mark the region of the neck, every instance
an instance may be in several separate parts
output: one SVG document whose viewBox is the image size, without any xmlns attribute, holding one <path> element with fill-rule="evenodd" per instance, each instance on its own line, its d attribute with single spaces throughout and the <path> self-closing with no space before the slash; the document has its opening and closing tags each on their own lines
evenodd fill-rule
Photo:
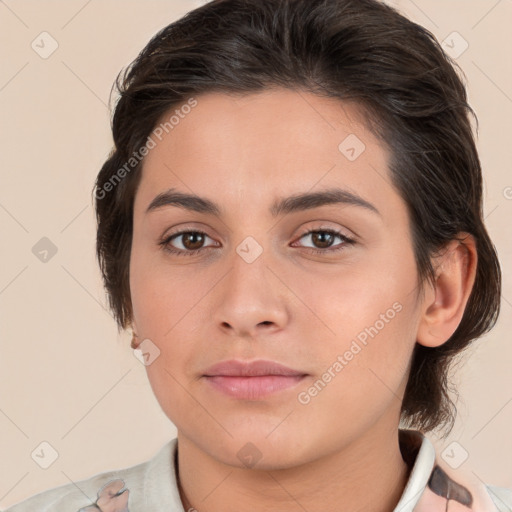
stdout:
<svg viewBox="0 0 512 512">
<path fill-rule="evenodd" d="M 178 431 L 178 451 L 179 489 L 185 512 L 238 512 L 242 510 L 261 512 L 278 509 L 283 512 L 306 510 L 310 512 L 321 512 L 339 510 L 382 512 L 392 512 L 401 497 L 411 471 L 401 456 L 397 428 L 393 430 L 372 429 L 348 446 L 325 457 L 296 467 L 269 471 L 239 468 L 223 464 L 202 451 L 189 439 Z"/>
</svg>

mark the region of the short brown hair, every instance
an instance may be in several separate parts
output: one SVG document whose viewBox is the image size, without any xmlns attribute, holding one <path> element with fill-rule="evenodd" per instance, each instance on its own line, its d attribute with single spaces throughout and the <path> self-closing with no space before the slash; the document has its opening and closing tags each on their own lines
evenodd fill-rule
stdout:
<svg viewBox="0 0 512 512">
<path fill-rule="evenodd" d="M 483 223 L 481 168 L 469 117 L 477 118 L 468 104 L 464 85 L 457 72 L 458 66 L 447 56 L 431 33 L 399 14 L 396 10 L 376 0 L 213 0 L 159 31 L 129 66 L 117 76 L 115 85 L 119 94 L 112 121 L 114 148 L 99 172 L 95 186 L 97 222 L 97 254 L 113 314 L 120 329 L 128 327 L 132 319 L 129 274 L 134 198 L 140 178 L 143 159 L 126 168 L 126 164 L 145 143 L 162 115 L 193 96 L 208 92 L 248 94 L 272 87 L 306 90 L 322 96 L 357 102 L 366 114 L 369 126 L 391 152 L 390 170 L 393 183 L 408 206 L 420 285 L 427 279 L 433 282 L 432 255 L 461 232 L 469 232 L 476 240 L 478 259 L 476 279 L 460 325 L 447 342 L 432 349 L 416 343 L 400 416 L 405 423 L 425 431 L 446 427 L 446 436 L 453 427 L 457 408 L 449 396 L 448 370 L 454 357 L 495 324 L 500 308 L 501 272 L 495 249 Z"/>
</svg>

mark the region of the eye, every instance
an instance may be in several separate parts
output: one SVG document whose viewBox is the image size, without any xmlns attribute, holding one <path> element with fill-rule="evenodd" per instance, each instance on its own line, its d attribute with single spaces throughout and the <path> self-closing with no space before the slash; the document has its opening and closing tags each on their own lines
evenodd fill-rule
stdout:
<svg viewBox="0 0 512 512">
<path fill-rule="evenodd" d="M 210 246 L 203 247 L 203 245 L 206 237 L 211 239 L 205 232 L 193 230 L 195 231 L 181 231 L 173 234 L 167 237 L 159 243 L 165 251 L 180 256 L 192 256 L 205 249 Z M 182 247 L 176 247 L 171 243 L 181 240 L 178 244 Z"/>
<path fill-rule="evenodd" d="M 219 247 L 216 243 L 209 246 L 204 246 L 206 237 L 211 239 L 205 232 L 194 230 L 175 232 L 158 243 L 167 252 L 179 256 L 193 256 L 210 247 Z M 347 244 L 351 245 L 356 244 L 354 240 L 335 230 L 331 229 L 318 229 L 311 230 L 303 234 L 300 239 L 309 237 L 314 246 L 307 248 L 310 252 L 317 254 L 333 253 L 344 249 Z M 342 241 L 338 245 L 332 246 L 336 238 Z"/>
<path fill-rule="evenodd" d="M 355 244 L 356 241 L 335 230 L 331 229 L 317 229 L 315 230 L 311 230 L 302 235 L 300 239 L 308 237 L 317 248 L 314 245 L 309 251 L 318 254 L 331 253 L 345 249 L 346 244 L 351 245 Z M 332 247 L 333 242 L 336 238 L 340 239 L 342 243 Z"/>
</svg>

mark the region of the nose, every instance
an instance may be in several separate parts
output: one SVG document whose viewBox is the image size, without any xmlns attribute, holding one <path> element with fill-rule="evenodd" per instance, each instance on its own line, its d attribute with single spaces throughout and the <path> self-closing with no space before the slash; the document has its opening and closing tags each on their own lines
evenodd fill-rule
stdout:
<svg viewBox="0 0 512 512">
<path fill-rule="evenodd" d="M 267 259 L 264 252 L 255 260 L 249 263 L 234 251 L 231 268 L 220 282 L 216 291 L 213 318 L 215 325 L 225 333 L 237 338 L 242 337 L 250 338 L 273 333 L 282 330 L 289 320 L 290 292 L 278 277 L 279 273 L 276 269 L 267 267 Z"/>
</svg>

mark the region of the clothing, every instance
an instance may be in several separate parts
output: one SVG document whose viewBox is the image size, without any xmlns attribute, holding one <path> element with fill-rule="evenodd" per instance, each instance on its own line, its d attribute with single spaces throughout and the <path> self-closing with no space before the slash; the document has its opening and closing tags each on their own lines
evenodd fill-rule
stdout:
<svg viewBox="0 0 512 512">
<path fill-rule="evenodd" d="M 82 481 L 65 485 L 39 493 L 11 507 L 3 512 L 185 512 L 181 503 L 176 476 L 177 450 L 177 437 L 166 444 L 148 461 L 123 469 L 101 473 Z M 463 473 L 460 468 L 452 469 L 438 456 L 430 440 L 419 431 L 399 429 L 399 442 L 403 460 L 412 468 L 406 486 L 394 512 L 512 512 L 512 489 L 483 484 L 474 474 Z"/>
</svg>

